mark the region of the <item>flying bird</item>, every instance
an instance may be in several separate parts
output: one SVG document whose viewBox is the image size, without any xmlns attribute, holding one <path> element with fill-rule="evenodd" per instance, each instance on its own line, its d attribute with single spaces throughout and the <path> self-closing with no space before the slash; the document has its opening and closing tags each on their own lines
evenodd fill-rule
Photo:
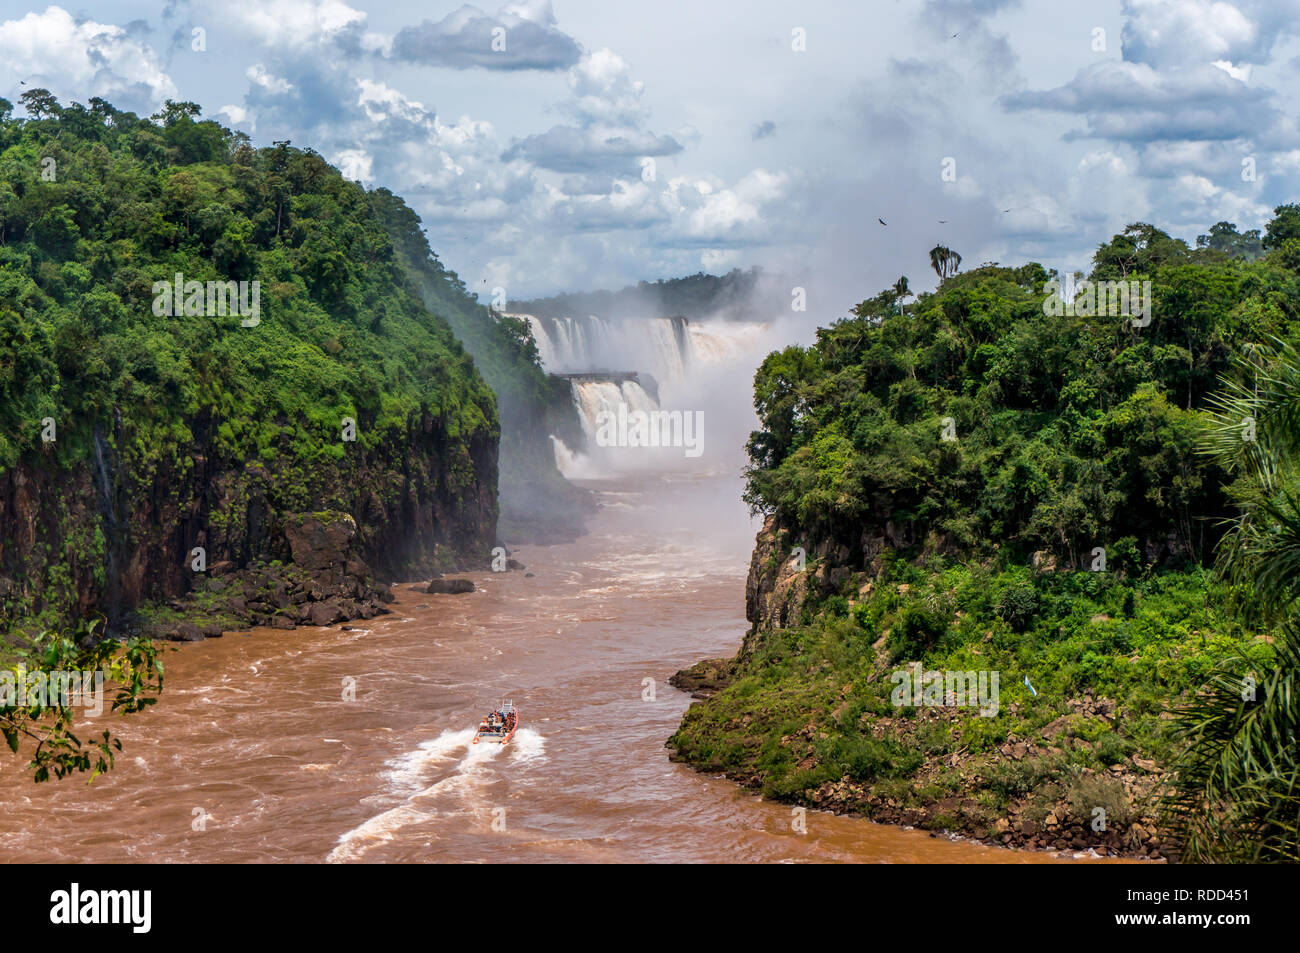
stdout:
<svg viewBox="0 0 1300 953">
<path fill-rule="evenodd" d="M 887 228 L 887 223 L 883 221 L 884 220 L 878 217 L 878 221 L 882 226 L 886 226 Z"/>
</svg>

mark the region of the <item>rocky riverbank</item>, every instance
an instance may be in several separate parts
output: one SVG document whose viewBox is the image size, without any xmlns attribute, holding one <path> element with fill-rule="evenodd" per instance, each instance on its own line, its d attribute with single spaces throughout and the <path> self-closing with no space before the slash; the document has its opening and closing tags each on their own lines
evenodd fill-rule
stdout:
<svg viewBox="0 0 1300 953">
<path fill-rule="evenodd" d="M 185 596 L 146 606 L 129 616 L 128 626 L 145 635 L 179 641 L 196 641 L 232 630 L 260 626 L 291 630 L 300 625 L 326 625 L 358 619 L 369 619 L 388 612 L 387 604 L 394 598 L 388 585 L 374 581 L 371 569 L 361 557 L 356 523 L 348 514 L 326 513 L 292 515 L 286 522 L 285 534 L 291 561 L 259 562 L 245 569 L 223 560 L 194 573 L 191 589 Z"/>
<path fill-rule="evenodd" d="M 1144 807 L 1165 776 L 1152 761 L 1137 758 L 1103 771 L 1068 771 L 1068 751 L 1089 745 L 1070 726 L 1114 714 L 1113 701 L 1082 698 L 1069 701 L 1069 709 L 1081 717 L 1060 716 L 1032 739 L 1012 738 L 985 751 L 957 753 L 927 762 L 906 785 L 862 782 L 845 775 L 787 798 L 795 803 L 840 815 L 856 815 L 875 822 L 947 833 L 994 846 L 1043 851 L 1082 852 L 1097 856 L 1160 860 L 1176 857 L 1176 845 L 1163 839 L 1155 818 L 1145 815 Z M 977 792 L 999 772 L 1046 778 L 1056 775 L 1068 780 L 1043 786 L 1035 795 L 1013 798 L 1001 809 L 994 809 L 987 797 L 951 793 L 944 780 L 953 773 Z M 872 719 L 861 727 L 879 740 L 888 737 L 904 746 L 921 745 L 920 737 L 940 722 L 955 727 L 962 718 L 956 709 L 924 708 L 915 719 Z M 709 659 L 676 674 L 668 681 L 701 701 L 710 698 L 729 684 L 734 659 Z M 814 722 L 778 741 L 806 771 L 816 765 L 818 744 L 830 736 Z M 756 793 L 770 795 L 762 771 L 742 771 L 694 761 L 674 750 L 669 757 L 709 773 L 716 772 Z M 751 723 L 742 717 L 733 725 L 740 735 Z"/>
<path fill-rule="evenodd" d="M 789 537 L 769 521 L 757 538 L 746 591 L 749 631 L 735 659 L 707 659 L 673 675 L 670 682 L 696 699 L 670 743 L 671 757 L 705 772 L 720 774 L 766 797 L 886 823 L 944 832 L 996 846 L 1155 860 L 1177 859 L 1178 847 L 1159 826 L 1155 797 L 1166 777 L 1159 759 L 1171 698 L 1153 697 L 1136 676 L 1143 669 L 1141 652 L 1121 661 L 1135 672 L 1131 695 L 1089 692 L 1059 697 L 1019 681 L 1049 682 L 1037 669 L 1013 669 L 1024 639 L 952 601 L 936 633 L 970 631 L 970 641 L 941 667 L 1001 669 L 1001 703 L 991 717 L 959 704 L 898 705 L 892 676 L 916 667 L 895 639 L 899 630 L 915 624 L 906 613 L 920 586 L 884 571 L 879 558 L 862 570 L 838 564 L 835 553 L 811 545 L 800 560 Z M 1088 621 L 1090 635 L 1115 621 L 1098 613 Z M 926 670 L 940 667 L 941 659 L 926 653 Z"/>
</svg>

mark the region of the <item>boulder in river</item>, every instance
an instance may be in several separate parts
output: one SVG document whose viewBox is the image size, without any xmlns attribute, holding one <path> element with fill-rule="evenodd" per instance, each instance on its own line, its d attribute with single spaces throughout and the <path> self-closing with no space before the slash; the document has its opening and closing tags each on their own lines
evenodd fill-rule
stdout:
<svg viewBox="0 0 1300 953">
<path fill-rule="evenodd" d="M 330 602 L 314 603 L 310 608 L 309 613 L 311 624 L 319 626 L 328 625 L 344 619 L 344 613 L 336 603 Z"/>
<path fill-rule="evenodd" d="M 429 582 L 425 591 L 430 594 L 460 594 L 475 591 L 475 584 L 469 579 L 436 579 Z"/>
<path fill-rule="evenodd" d="M 188 621 L 181 621 L 172 631 L 168 637 L 174 641 L 202 641 L 205 637 L 203 631 L 196 625 Z"/>
</svg>

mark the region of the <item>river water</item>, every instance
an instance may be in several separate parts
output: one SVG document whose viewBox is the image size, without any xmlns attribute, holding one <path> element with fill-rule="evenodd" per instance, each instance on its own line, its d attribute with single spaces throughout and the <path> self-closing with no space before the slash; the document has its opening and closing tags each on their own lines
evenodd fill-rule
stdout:
<svg viewBox="0 0 1300 953">
<path fill-rule="evenodd" d="M 33 785 L 13 757 L 0 758 L 0 860 L 13 862 L 250 861 L 335 862 L 523 861 L 670 862 L 706 861 L 1042 862 L 1050 856 L 996 849 L 810 810 L 804 834 L 793 830 L 791 807 L 750 796 L 731 783 L 670 762 L 664 745 L 691 700 L 665 683 L 670 674 L 704 657 L 734 654 L 744 630 L 744 583 L 753 536 L 733 473 L 650 474 L 595 484 L 602 505 L 589 534 L 572 544 L 519 549 L 528 572 L 470 574 L 480 589 L 465 595 L 426 595 L 399 583 L 394 613 L 355 629 L 254 630 L 168 651 L 166 687 L 159 705 L 141 716 L 88 718 L 87 730 L 111 723 L 125 743 L 114 770 L 87 786 L 84 777 Z M 523 728 L 506 748 L 468 745 L 478 719 L 505 698 L 521 710 Z"/>
</svg>

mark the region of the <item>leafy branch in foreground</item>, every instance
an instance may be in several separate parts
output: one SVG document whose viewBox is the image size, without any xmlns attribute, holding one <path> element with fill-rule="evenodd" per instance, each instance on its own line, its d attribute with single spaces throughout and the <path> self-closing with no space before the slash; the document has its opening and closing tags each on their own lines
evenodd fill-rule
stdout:
<svg viewBox="0 0 1300 953">
<path fill-rule="evenodd" d="M 35 744 L 27 766 L 36 782 L 65 777 L 74 772 L 92 771 L 90 781 L 114 765 L 114 752 L 122 750 L 121 741 L 108 730 L 84 742 L 72 729 L 78 708 L 102 713 L 106 684 L 112 693 L 110 711 L 135 714 L 156 703 L 163 686 L 163 665 L 154 642 L 143 637 L 124 641 L 96 637 L 100 622 L 82 624 L 74 636 L 45 632 L 31 640 L 28 645 L 11 651 L 0 671 L 0 733 L 11 752 L 18 754 L 25 742 Z"/>
<path fill-rule="evenodd" d="M 1230 584 L 1233 606 L 1240 617 L 1275 633 L 1272 662 L 1257 683 L 1244 656 L 1227 663 L 1203 691 L 1175 712 L 1176 725 L 1187 742 L 1175 765 L 1161 804 L 1166 820 L 1184 839 L 1184 859 L 1193 861 L 1271 862 L 1300 860 L 1300 669 L 1300 621 L 1296 609 L 1300 563 L 1300 356 L 1291 344 L 1278 340 L 1271 346 L 1254 348 L 1237 363 L 1244 379 L 1224 380 L 1224 389 L 1211 401 L 1215 420 L 1204 449 L 1237 478 L 1228 491 L 1240 510 L 1219 546 L 1218 570 Z"/>
<path fill-rule="evenodd" d="M 1204 450 L 1219 460 L 1236 478 L 1228 493 L 1240 509 L 1219 549 L 1218 567 L 1232 584 L 1243 614 L 1255 616 L 1266 623 L 1285 620 L 1300 592 L 1300 355 L 1292 345 L 1277 338 L 1272 346 L 1255 346 L 1237 363 L 1243 379 L 1224 379 L 1224 389 L 1210 399 L 1215 422 Z"/>
<path fill-rule="evenodd" d="M 1275 647 L 1275 664 L 1258 685 L 1250 674 L 1239 673 L 1247 659 L 1236 659 L 1238 672 L 1221 671 L 1204 691 L 1175 712 L 1178 725 L 1189 744 L 1175 766 L 1175 780 L 1163 803 L 1166 819 L 1184 838 L 1183 859 L 1194 862 L 1293 862 L 1300 858 L 1300 792 L 1296 740 L 1300 734 L 1300 628 L 1289 623 Z"/>
</svg>

